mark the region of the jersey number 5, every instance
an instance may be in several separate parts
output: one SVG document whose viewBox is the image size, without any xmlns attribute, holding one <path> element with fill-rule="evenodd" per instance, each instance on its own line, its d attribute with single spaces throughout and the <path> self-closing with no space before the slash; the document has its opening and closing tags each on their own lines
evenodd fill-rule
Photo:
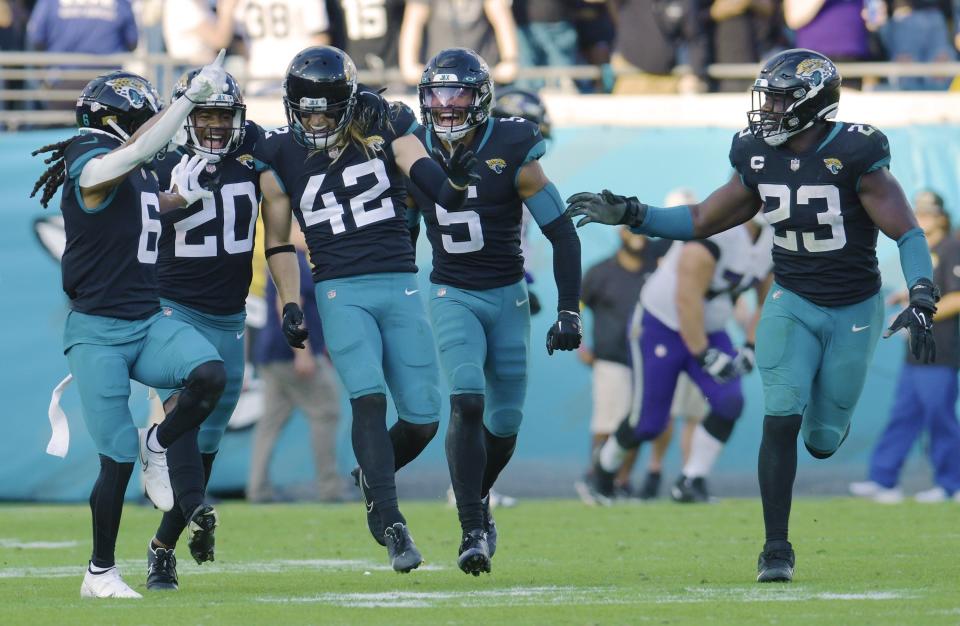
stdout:
<svg viewBox="0 0 960 626">
<path fill-rule="evenodd" d="M 442 244 L 446 252 L 453 254 L 464 254 L 479 251 L 484 247 L 484 241 L 479 214 L 475 211 L 469 210 L 450 212 L 440 205 L 436 204 L 436 216 L 440 226 L 448 227 L 457 224 L 467 224 L 468 236 L 466 240 L 455 241 L 451 234 L 445 233 L 441 235 Z M 472 185 L 468 187 L 468 199 L 475 199 L 477 195 L 476 187 Z"/>
<path fill-rule="evenodd" d="M 817 213 L 817 221 L 820 225 L 829 226 L 831 231 L 830 238 L 816 238 L 813 232 L 799 233 L 805 251 L 814 253 L 838 250 L 845 246 L 846 239 L 838 187 L 831 185 L 805 185 L 798 188 L 796 194 L 796 206 L 808 205 L 811 200 L 824 200 L 826 204 L 826 211 Z M 777 208 L 764 214 L 769 224 L 774 225 L 790 218 L 792 206 L 792 191 L 788 186 L 775 184 L 758 184 L 758 191 L 763 200 L 765 207 L 769 206 L 771 200 L 777 200 Z M 798 230 L 784 230 L 782 235 L 774 235 L 774 244 L 791 251 L 799 252 Z"/>
</svg>

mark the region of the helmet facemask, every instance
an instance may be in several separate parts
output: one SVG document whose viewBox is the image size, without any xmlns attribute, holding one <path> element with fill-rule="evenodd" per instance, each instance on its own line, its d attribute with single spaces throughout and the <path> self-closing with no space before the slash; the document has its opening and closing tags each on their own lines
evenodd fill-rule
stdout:
<svg viewBox="0 0 960 626">
<path fill-rule="evenodd" d="M 245 136 L 245 122 L 246 106 L 229 94 L 217 94 L 212 96 L 200 106 L 196 107 L 186 120 L 184 126 L 187 135 L 186 144 L 192 151 L 203 156 L 211 163 L 219 162 L 222 158 L 238 149 L 243 143 Z M 228 112 L 230 116 L 228 124 L 223 124 L 221 117 L 222 112 Z"/>
<path fill-rule="evenodd" d="M 306 147 L 317 150 L 325 150 L 339 145 L 345 130 L 352 120 L 356 102 L 356 87 L 354 83 L 352 92 L 346 100 L 330 103 L 327 98 L 313 98 L 305 96 L 293 101 L 285 96 L 284 101 L 288 124 L 297 141 Z M 323 114 L 323 118 L 326 122 L 326 127 L 319 127 L 310 118 L 318 113 Z"/>
<path fill-rule="evenodd" d="M 817 121 L 832 119 L 836 116 L 839 102 L 817 97 L 828 85 L 820 73 L 799 84 L 785 87 L 772 87 L 766 78 L 758 78 L 751 89 L 751 109 L 748 113 L 749 128 L 754 135 L 769 145 L 775 147 L 783 144 L 790 138 L 809 128 Z"/>
<path fill-rule="evenodd" d="M 426 125 L 432 127 L 438 136 L 448 143 L 461 139 L 471 130 L 486 122 L 490 112 L 483 106 L 484 94 L 483 89 L 486 85 L 480 85 L 445 82 L 420 83 L 418 90 L 423 120 Z"/>
</svg>

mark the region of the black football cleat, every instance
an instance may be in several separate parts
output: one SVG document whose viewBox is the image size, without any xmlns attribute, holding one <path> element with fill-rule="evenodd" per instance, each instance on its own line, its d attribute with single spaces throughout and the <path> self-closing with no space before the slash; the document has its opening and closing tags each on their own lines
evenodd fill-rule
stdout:
<svg viewBox="0 0 960 626">
<path fill-rule="evenodd" d="M 681 475 L 676 482 L 671 488 L 671 496 L 674 501 L 681 503 L 709 503 L 711 499 L 707 488 L 705 479 L 702 477 L 691 478 Z"/>
<path fill-rule="evenodd" d="M 178 579 L 176 569 L 176 558 L 173 549 L 155 548 L 148 546 L 147 577 L 146 586 L 147 590 L 154 591 L 178 590 Z"/>
<path fill-rule="evenodd" d="M 492 516 L 490 502 L 490 495 L 489 494 L 481 500 L 483 515 L 483 529 L 486 534 L 486 538 L 488 547 L 489 557 L 492 558 L 496 551 L 498 533 L 496 524 Z"/>
<path fill-rule="evenodd" d="M 189 535 L 188 546 L 190 553 L 198 564 L 208 561 L 214 561 L 215 537 L 214 533 L 219 521 L 217 511 L 210 504 L 201 504 L 191 515 L 187 525 L 187 531 Z"/>
<path fill-rule="evenodd" d="M 384 532 L 385 543 L 393 569 L 400 573 L 407 573 L 419 567 L 423 561 L 422 555 L 417 548 L 405 524 L 398 522 L 386 528 Z"/>
<path fill-rule="evenodd" d="M 583 481 L 576 482 L 574 486 L 582 501 L 589 505 L 610 506 L 615 498 L 614 473 L 603 470 L 599 463 L 594 463 L 592 470 L 584 477 Z"/>
<path fill-rule="evenodd" d="M 645 477 L 644 481 L 636 495 L 641 500 L 653 500 L 659 498 L 661 483 L 661 474 L 658 472 L 648 472 Z"/>
<path fill-rule="evenodd" d="M 458 565 L 463 572 L 478 577 L 482 572 L 491 573 L 491 557 L 487 537 L 483 529 L 475 529 L 463 535 L 458 557 Z"/>
<path fill-rule="evenodd" d="M 773 541 L 767 543 L 759 556 L 757 581 L 762 583 L 769 582 L 792 582 L 795 564 L 795 554 L 790 543 L 786 541 Z"/>
<path fill-rule="evenodd" d="M 360 491 L 364 505 L 365 505 L 368 528 L 375 541 L 382 546 L 386 546 L 383 534 L 383 528 L 381 519 L 379 513 L 375 507 L 372 497 L 368 492 L 369 487 L 360 467 L 356 467 L 351 473 L 357 487 Z"/>
</svg>

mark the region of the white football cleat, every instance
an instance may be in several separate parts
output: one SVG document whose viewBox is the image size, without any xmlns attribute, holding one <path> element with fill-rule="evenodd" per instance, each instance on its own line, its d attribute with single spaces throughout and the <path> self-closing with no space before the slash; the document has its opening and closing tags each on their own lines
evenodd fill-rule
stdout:
<svg viewBox="0 0 960 626">
<path fill-rule="evenodd" d="M 914 496 L 915 501 L 919 503 L 941 503 L 948 500 L 948 496 L 945 490 L 941 487 L 938 486 L 933 488 L 916 493 Z"/>
<path fill-rule="evenodd" d="M 849 491 L 853 496 L 871 498 L 884 488 L 879 484 L 871 480 L 855 482 L 849 483 Z"/>
<path fill-rule="evenodd" d="M 158 509 L 165 512 L 172 510 L 174 503 L 174 495 L 170 483 L 166 456 L 166 452 L 155 452 L 149 449 L 147 442 L 149 429 L 139 429 L 139 440 L 140 458 L 142 473 L 142 482 L 148 497 Z"/>
<path fill-rule="evenodd" d="M 104 572 L 97 574 L 91 573 L 88 566 L 80 591 L 81 598 L 142 598 L 142 595 L 131 588 L 125 583 L 120 574 L 119 569 L 115 566 Z"/>
<path fill-rule="evenodd" d="M 903 502 L 904 497 L 902 491 L 896 487 L 888 489 L 881 486 L 879 489 L 871 498 L 874 502 L 882 504 L 898 504 Z"/>
</svg>

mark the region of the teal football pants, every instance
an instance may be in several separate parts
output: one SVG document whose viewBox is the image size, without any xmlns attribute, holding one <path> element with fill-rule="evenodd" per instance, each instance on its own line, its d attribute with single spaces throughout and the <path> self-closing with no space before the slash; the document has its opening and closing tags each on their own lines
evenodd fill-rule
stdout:
<svg viewBox="0 0 960 626">
<path fill-rule="evenodd" d="M 323 331 L 330 357 L 351 399 L 373 394 L 390 392 L 401 419 L 416 424 L 439 422 L 440 403 L 439 376 L 435 345 L 415 275 L 411 273 L 384 273 L 363 275 L 321 281 L 315 287 L 317 304 L 323 325 Z"/>
<path fill-rule="evenodd" d="M 228 423 L 237 405 L 243 384 L 245 364 L 244 344 L 245 328 L 245 312 L 232 315 L 213 315 L 204 313 L 170 300 L 162 299 L 161 304 L 165 312 L 170 310 L 170 317 L 190 325 L 200 333 L 217 351 L 224 362 L 227 378 L 226 386 L 215 408 L 200 426 L 198 441 L 200 452 L 204 454 L 211 454 L 217 452 Z M 181 389 L 157 389 L 158 394 L 163 402 Z"/>
<path fill-rule="evenodd" d="M 468 290 L 442 285 L 434 285 L 431 290 L 430 310 L 442 365 L 452 394 L 485 394 L 484 424 L 489 432 L 498 437 L 509 437 L 518 433 L 522 419 L 522 410 L 526 392 L 530 326 L 529 299 L 525 280 L 505 287 L 486 290 Z"/>
<path fill-rule="evenodd" d="M 113 345 L 88 342 L 71 345 L 66 354 L 70 369 L 79 392 L 85 424 L 99 453 L 121 463 L 135 462 L 139 451 L 138 433 L 129 409 L 130 382 L 131 378 L 153 388 L 171 388 L 181 386 L 193 369 L 206 362 L 222 360 L 215 350 L 193 327 L 159 313 L 153 317 L 145 335 L 133 341 Z M 113 328 L 124 320 L 101 318 Z M 87 328 L 96 321 L 96 316 L 83 316 Z M 141 320 L 129 322 L 131 326 L 144 324 Z M 68 327 L 76 314 L 71 314 L 67 321 Z"/>
<path fill-rule="evenodd" d="M 766 299 L 757 332 L 757 365 L 762 378 L 766 414 L 774 416 L 803 415 L 801 433 L 807 446 L 820 453 L 831 454 L 839 447 L 849 427 L 852 414 L 863 388 L 868 368 L 883 327 L 883 303 L 879 293 L 857 304 L 834 307 L 820 306 L 774 283 Z"/>
</svg>

